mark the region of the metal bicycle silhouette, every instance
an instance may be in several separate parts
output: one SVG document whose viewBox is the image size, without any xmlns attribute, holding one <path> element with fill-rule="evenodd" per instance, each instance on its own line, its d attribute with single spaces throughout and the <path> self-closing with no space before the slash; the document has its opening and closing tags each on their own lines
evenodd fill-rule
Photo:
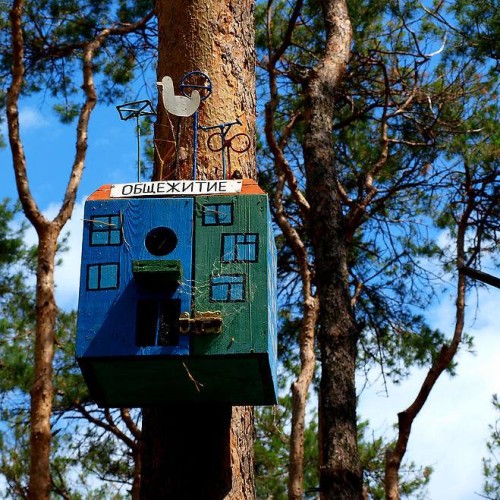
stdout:
<svg viewBox="0 0 500 500">
<path fill-rule="evenodd" d="M 233 125 L 242 125 L 241 121 L 238 119 L 235 121 L 212 126 L 200 126 L 199 128 L 204 131 L 208 131 L 218 129 L 218 131 L 210 134 L 207 140 L 207 145 L 211 152 L 221 152 L 222 161 L 223 179 L 226 179 L 227 169 L 231 170 L 231 151 L 241 154 L 249 150 L 251 144 L 250 137 L 245 133 L 238 133 L 228 138 L 227 137 L 230 130 Z M 224 150 L 227 150 L 227 166 L 226 163 L 226 156 Z"/>
</svg>

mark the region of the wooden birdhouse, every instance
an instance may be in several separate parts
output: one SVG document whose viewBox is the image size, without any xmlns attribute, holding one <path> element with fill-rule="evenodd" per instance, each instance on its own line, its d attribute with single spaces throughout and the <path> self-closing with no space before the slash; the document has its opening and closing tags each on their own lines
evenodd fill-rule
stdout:
<svg viewBox="0 0 500 500">
<path fill-rule="evenodd" d="M 275 404 L 277 396 L 276 301 L 276 254 L 266 193 L 252 180 L 218 180 L 214 181 L 161 181 L 103 186 L 89 197 L 85 205 L 81 276 L 76 351 L 77 359 L 92 395 L 101 406 L 129 407 L 170 402 L 219 402 L 241 405 Z"/>
</svg>

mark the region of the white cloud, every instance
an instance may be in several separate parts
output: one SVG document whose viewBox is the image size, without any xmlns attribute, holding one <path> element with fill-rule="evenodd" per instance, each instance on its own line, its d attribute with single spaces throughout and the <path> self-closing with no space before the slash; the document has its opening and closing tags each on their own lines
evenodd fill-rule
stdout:
<svg viewBox="0 0 500 500">
<path fill-rule="evenodd" d="M 19 120 L 21 133 L 28 132 L 49 126 L 50 123 L 46 116 L 42 114 L 38 108 L 29 106 L 30 107 L 21 107 L 19 110 Z M 0 133 L 6 140 L 8 133 L 7 120 L 2 118 L 0 121 Z"/>
<path fill-rule="evenodd" d="M 50 123 L 46 116 L 42 114 L 40 110 L 34 107 L 22 107 L 19 112 L 19 116 L 20 126 L 23 130 L 30 130 L 37 129 L 49 126 Z"/>
<path fill-rule="evenodd" d="M 83 214 L 84 202 L 76 204 L 71 218 L 63 229 L 62 235 L 65 236 L 69 231 L 69 237 L 67 242 L 68 250 L 61 254 L 62 264 L 56 268 L 55 281 L 56 279 L 56 297 L 59 307 L 66 309 L 74 309 L 77 307 L 80 276 L 80 268 L 83 224 Z"/>
<path fill-rule="evenodd" d="M 80 275 L 81 248 L 82 242 L 83 216 L 84 202 L 76 203 L 71 217 L 62 230 L 59 241 L 67 237 L 66 246 L 67 250 L 58 255 L 62 260 L 62 264 L 56 267 L 55 273 L 56 291 L 56 298 L 58 306 L 66 310 L 75 309 L 77 306 Z M 49 218 L 54 218 L 59 210 L 60 206 L 52 203 L 44 213 Z"/>
</svg>

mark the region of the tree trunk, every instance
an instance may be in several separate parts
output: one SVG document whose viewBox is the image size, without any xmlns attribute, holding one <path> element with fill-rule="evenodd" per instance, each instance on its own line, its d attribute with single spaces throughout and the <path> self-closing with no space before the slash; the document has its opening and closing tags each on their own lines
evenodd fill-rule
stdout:
<svg viewBox="0 0 500 500">
<path fill-rule="evenodd" d="M 316 363 L 314 348 L 315 331 L 318 313 L 318 299 L 312 296 L 309 284 L 303 281 L 304 293 L 304 313 L 300 336 L 300 351 L 301 365 L 299 375 L 292 385 L 292 411 L 289 458 L 290 456 L 288 492 L 289 500 L 302 500 L 304 493 L 304 450 L 307 403 L 310 385 L 314 375 Z"/>
<path fill-rule="evenodd" d="M 38 248 L 37 278 L 36 291 L 36 317 L 34 378 L 31 390 L 30 474 L 28 496 L 36 500 L 49 499 L 52 487 L 50 470 L 51 430 L 51 418 L 54 390 L 52 377 L 55 348 L 55 327 L 57 312 L 54 291 L 54 270 L 58 236 L 72 213 L 86 158 L 89 120 L 97 100 L 94 84 L 94 55 L 109 36 L 129 33 L 134 30 L 142 27 L 152 16 L 152 12 L 137 23 L 103 29 L 92 39 L 83 45 L 82 64 L 83 88 L 85 99 L 81 106 L 76 131 L 75 155 L 63 201 L 56 217 L 51 221 L 46 219 L 37 205 L 31 193 L 27 172 L 26 159 L 20 133 L 19 112 L 19 100 L 25 76 L 24 55 L 23 18 L 24 0 L 14 0 L 9 15 L 12 39 L 12 61 L 11 84 L 6 95 L 8 133 L 18 194 L 24 213 L 38 233 Z"/>
<path fill-rule="evenodd" d="M 346 237 L 334 162 L 332 136 L 332 111 L 336 87 L 342 77 L 350 52 L 351 28 L 345 0 L 325 0 L 322 5 L 327 37 L 324 55 L 313 71 L 306 87 L 306 112 L 307 128 L 304 143 L 304 156 L 306 165 L 308 197 L 311 207 L 309 228 L 315 256 L 316 272 L 316 282 L 320 299 L 319 328 L 318 336 L 322 368 L 319 402 L 320 463 L 320 483 L 321 499 L 362 499 L 362 476 L 357 445 L 355 374 L 357 331 L 352 309 L 349 290 Z"/>
<path fill-rule="evenodd" d="M 401 461 L 401 457 L 397 456 L 392 448 L 387 448 L 385 456 L 385 475 L 384 479 L 386 499 L 389 500 L 399 500 L 399 472 Z"/>
<path fill-rule="evenodd" d="M 235 125 L 230 134 L 247 133 L 251 140 L 251 146 L 246 153 L 230 155 L 231 166 L 228 177 L 238 169 L 244 177 L 255 177 L 255 120 L 256 98 L 255 91 L 254 0 L 190 0 L 186 1 L 175 0 L 167 2 L 157 2 L 156 8 L 158 17 L 159 57 L 157 75 L 159 83 L 164 76 L 170 76 L 173 80 L 176 94 L 181 94 L 180 84 L 184 75 L 194 70 L 200 70 L 209 76 L 213 86 L 212 93 L 199 107 L 199 125 L 207 127 L 240 120 L 242 125 Z M 160 102 L 155 129 L 155 178 L 192 178 L 193 119 L 168 116 Z M 198 178 L 223 178 L 220 166 L 222 152 L 211 152 L 207 146 L 208 138 L 216 129 L 209 131 L 199 130 Z M 175 154 L 179 123 L 181 128 L 179 148 L 179 168 L 175 169 Z"/>
<path fill-rule="evenodd" d="M 131 500 L 139 500 L 141 494 L 142 472 L 142 460 L 140 445 L 132 449 L 134 466 L 133 473 L 133 481 L 131 491 Z"/>
<path fill-rule="evenodd" d="M 39 237 L 37 272 L 36 301 L 36 325 L 34 371 L 36 375 L 31 391 L 31 429 L 30 442 L 31 450 L 29 498 L 49 498 L 51 486 L 50 473 L 51 419 L 53 399 L 53 370 L 54 346 L 55 342 L 54 331 L 57 314 L 54 293 L 54 265 L 57 246 L 58 230 L 49 225 L 45 230 L 41 231 Z"/>
<path fill-rule="evenodd" d="M 207 127 L 240 120 L 241 125 L 235 125 L 228 137 L 238 133 L 246 133 L 250 138 L 250 148 L 242 154 L 234 154 L 229 158 L 226 150 L 227 178 L 238 171 L 245 177 L 255 177 L 255 65 L 253 16 L 254 0 L 174 1 L 156 3 L 159 42 L 158 81 L 167 75 L 173 79 L 176 94 L 181 94 L 180 82 L 186 73 L 197 69 L 208 75 L 212 83 L 212 92 L 200 106 L 198 118 L 200 125 Z M 158 498 L 251 499 L 255 497 L 253 481 L 253 409 L 249 407 L 233 407 L 226 405 L 174 405 L 143 409 L 142 474 L 141 498 Z M 192 178 L 193 152 L 193 119 L 168 116 L 160 101 L 155 129 L 155 160 L 154 179 L 177 178 Z M 198 172 L 197 179 L 222 178 L 221 163 L 222 152 L 211 152 L 206 142 L 213 131 L 199 130 Z"/>
</svg>

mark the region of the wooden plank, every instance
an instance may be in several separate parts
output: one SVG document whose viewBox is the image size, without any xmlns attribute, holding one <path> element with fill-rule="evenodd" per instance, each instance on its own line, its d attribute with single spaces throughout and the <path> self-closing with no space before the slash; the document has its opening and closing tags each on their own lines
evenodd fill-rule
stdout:
<svg viewBox="0 0 500 500">
<path fill-rule="evenodd" d="M 180 260 L 134 260 L 132 263 L 132 273 L 136 282 L 146 286 L 149 285 L 155 286 L 162 285 L 173 285 L 178 286 L 182 280 L 182 264 Z"/>
<path fill-rule="evenodd" d="M 101 406 L 116 407 L 138 407 L 146 405 L 173 402 L 197 402 L 228 403 L 234 405 L 269 405 L 277 402 L 268 361 L 264 354 L 211 357 L 181 357 L 167 358 L 163 357 L 145 358 L 85 359 L 79 361 L 84 376 L 93 396 Z"/>
<path fill-rule="evenodd" d="M 267 331 L 268 327 L 267 278 L 267 195 L 250 195 L 248 196 L 214 197 L 197 197 L 196 202 L 195 231 L 195 311 L 221 310 L 223 321 L 222 334 L 214 337 L 197 338 L 193 339 L 193 353 L 198 354 L 210 355 L 261 352 L 268 352 Z M 213 203 L 233 205 L 233 224 L 209 225 L 204 224 L 203 215 L 208 212 L 203 208 L 207 206 L 214 207 Z M 233 255 L 222 255 L 227 251 L 223 242 L 228 235 L 231 243 L 242 246 L 240 250 L 236 249 Z M 245 239 L 245 235 L 257 235 L 257 238 Z M 226 288 L 222 288 L 224 282 L 224 278 L 228 278 Z M 255 244 L 255 249 L 249 251 L 247 247 Z"/>
<path fill-rule="evenodd" d="M 265 194 L 265 192 L 260 188 L 255 180 L 251 179 L 242 179 L 242 186 L 240 194 L 242 195 Z M 88 200 L 105 200 L 110 199 L 112 184 L 107 184 L 102 186 L 89 196 Z"/>
</svg>

